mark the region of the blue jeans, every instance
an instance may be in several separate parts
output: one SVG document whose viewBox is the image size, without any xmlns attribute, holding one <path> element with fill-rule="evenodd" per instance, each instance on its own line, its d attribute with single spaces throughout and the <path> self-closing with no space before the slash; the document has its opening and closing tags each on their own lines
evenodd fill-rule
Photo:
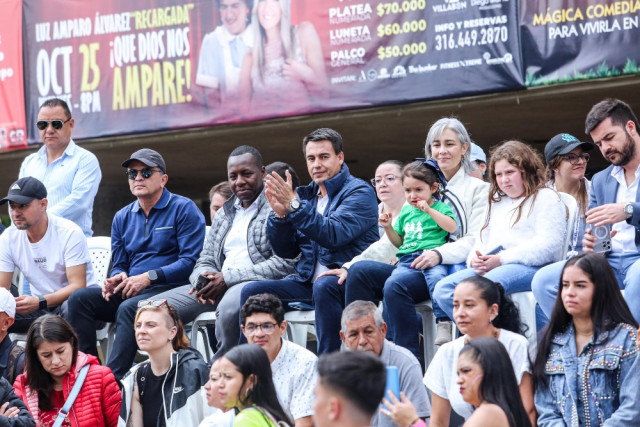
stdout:
<svg viewBox="0 0 640 427">
<path fill-rule="evenodd" d="M 341 340 L 339 334 L 340 329 L 341 315 L 345 302 L 345 293 L 346 283 L 339 285 L 337 276 L 328 276 L 321 278 L 314 283 L 313 290 L 313 306 L 320 309 L 316 311 L 315 326 L 318 342 L 318 346 L 317 351 L 319 355 L 340 350 Z"/>
<path fill-rule="evenodd" d="M 624 297 L 630 309 L 633 316 L 637 322 L 640 321 L 640 253 L 625 253 L 623 254 L 611 254 L 606 258 L 614 271 L 618 280 L 619 285 L 625 292 Z"/>
<path fill-rule="evenodd" d="M 484 277 L 501 284 L 504 288 L 507 294 L 529 291 L 531 290 L 531 280 L 540 267 L 535 267 L 518 264 L 505 264 L 497 267 L 485 274 Z M 467 268 L 446 277 L 438 282 L 435 287 L 433 297 L 448 316 L 453 320 L 453 293 L 456 286 L 465 279 L 476 275 L 474 268 Z"/>
<path fill-rule="evenodd" d="M 614 271 L 620 287 L 625 290 L 625 299 L 636 321 L 640 321 L 640 254 L 636 253 L 628 253 L 620 254 L 619 253 L 607 255 L 607 260 Z M 535 276 L 532 282 L 532 288 L 534 295 L 540 306 L 547 316 L 550 317 L 560 283 L 562 270 L 566 261 L 562 261 L 543 267 Z"/>
<path fill-rule="evenodd" d="M 77 333 L 79 340 L 79 349 L 85 353 L 97 356 L 96 337 L 96 323 L 101 322 L 115 322 L 117 335 L 107 365 L 111 368 L 116 380 L 120 380 L 132 366 L 137 349 L 135 335 L 134 322 L 138 301 L 151 298 L 160 293 L 174 288 L 170 286 L 155 287 L 151 289 L 147 288 L 134 297 L 123 299 L 118 295 L 112 295 L 108 302 L 103 298 L 101 287 L 93 287 L 80 289 L 72 293 L 68 300 L 68 321 Z"/>
<path fill-rule="evenodd" d="M 386 281 L 383 290 L 384 298 L 383 302 L 385 315 L 389 324 L 394 326 L 390 329 L 390 339 L 397 344 L 410 350 L 419 360 L 423 358 L 419 342 L 419 325 L 415 322 L 415 317 L 409 314 L 415 311 L 415 304 L 430 299 L 436 284 L 447 275 L 448 265 L 437 265 L 431 268 L 423 270 L 410 268 L 412 261 L 422 253 L 420 252 L 405 255 L 401 257 L 397 267 Z M 436 301 L 432 300 L 434 315 L 437 319 L 447 318 L 447 314 L 439 306 Z"/>
</svg>

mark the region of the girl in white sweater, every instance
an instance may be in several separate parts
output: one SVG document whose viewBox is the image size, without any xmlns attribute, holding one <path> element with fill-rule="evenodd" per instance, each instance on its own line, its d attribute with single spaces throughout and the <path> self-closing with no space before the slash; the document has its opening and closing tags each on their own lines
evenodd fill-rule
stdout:
<svg viewBox="0 0 640 427">
<path fill-rule="evenodd" d="M 546 187 L 543 163 L 534 150 L 524 143 L 517 141 L 507 141 L 496 148 L 491 156 L 489 169 L 490 185 L 488 214 L 474 247 L 467 259 L 467 268 L 444 278 L 435 285 L 434 297 L 445 312 L 451 317 L 453 291 L 456 285 L 466 278 L 478 274 L 502 284 L 507 294 L 531 290 L 530 282 L 536 271 L 542 266 L 561 259 L 567 226 L 565 206 L 556 192 Z"/>
</svg>

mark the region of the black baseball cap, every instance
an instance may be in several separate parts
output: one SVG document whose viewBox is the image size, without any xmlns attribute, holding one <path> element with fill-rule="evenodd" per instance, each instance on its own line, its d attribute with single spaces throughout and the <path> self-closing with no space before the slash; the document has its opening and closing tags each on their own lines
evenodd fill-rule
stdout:
<svg viewBox="0 0 640 427">
<path fill-rule="evenodd" d="M 594 149 L 594 145 L 590 142 L 582 142 L 572 135 L 567 133 L 562 133 L 555 136 L 549 140 L 545 147 L 544 152 L 546 162 L 548 163 L 557 156 L 566 154 L 578 147 L 580 147 L 585 151 L 590 151 Z"/>
<path fill-rule="evenodd" d="M 166 173 L 166 166 L 165 162 L 163 158 L 159 153 L 154 150 L 146 148 L 143 148 L 133 153 L 129 159 L 122 163 L 122 167 L 127 167 L 133 161 L 137 160 L 150 167 L 157 167 L 161 169 L 163 173 Z"/>
<path fill-rule="evenodd" d="M 43 183 L 34 177 L 25 177 L 18 180 L 11 185 L 7 196 L 0 201 L 0 205 L 2 205 L 9 201 L 20 204 L 26 204 L 35 199 L 41 200 L 47 197 L 47 191 Z"/>
</svg>

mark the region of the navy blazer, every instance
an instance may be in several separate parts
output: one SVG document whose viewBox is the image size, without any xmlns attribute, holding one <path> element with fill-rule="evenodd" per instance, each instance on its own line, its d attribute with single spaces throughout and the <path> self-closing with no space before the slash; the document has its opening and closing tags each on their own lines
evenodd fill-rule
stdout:
<svg viewBox="0 0 640 427">
<path fill-rule="evenodd" d="M 373 188 L 362 180 L 352 176 L 344 163 L 339 173 L 324 182 L 329 200 L 323 215 L 317 213 L 318 185 L 313 182 L 309 185 L 296 189 L 301 203 L 300 208 L 288 215 L 285 220 L 277 219 L 272 212 L 268 221 L 268 234 L 274 253 L 283 258 L 295 258 L 301 252 L 301 258 L 296 264 L 297 274 L 288 277 L 293 280 L 307 282 L 312 278 L 317 260 L 323 265 L 329 268 L 339 268 L 380 238 L 377 225 L 378 213 L 377 199 Z"/>
<path fill-rule="evenodd" d="M 616 201 L 619 184 L 617 180 L 610 174 L 615 165 L 610 165 L 608 168 L 594 175 L 591 182 L 591 191 L 589 197 L 589 209 L 606 204 L 626 202 L 633 202 L 633 216 L 626 222 L 635 227 L 635 244 L 640 253 L 640 184 L 634 201 Z"/>
</svg>

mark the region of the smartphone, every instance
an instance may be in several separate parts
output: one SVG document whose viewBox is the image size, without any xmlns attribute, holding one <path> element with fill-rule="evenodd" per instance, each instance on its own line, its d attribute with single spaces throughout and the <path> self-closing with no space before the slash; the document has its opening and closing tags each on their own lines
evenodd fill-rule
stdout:
<svg viewBox="0 0 640 427">
<path fill-rule="evenodd" d="M 605 226 L 592 227 L 592 234 L 596 237 L 596 241 L 594 247 L 594 252 L 599 253 L 607 253 L 611 251 L 611 241 L 610 230 L 608 225 L 603 225 Z"/>
<path fill-rule="evenodd" d="M 391 401 L 389 390 L 393 393 L 398 400 L 400 400 L 400 391 L 399 372 L 397 366 L 386 366 L 386 379 L 385 392 L 384 397 Z M 385 409 L 389 410 L 384 404 Z"/>
<path fill-rule="evenodd" d="M 209 281 L 210 280 L 206 277 L 202 275 L 199 275 L 197 279 L 196 283 L 194 287 L 195 291 L 200 291 Z"/>
<path fill-rule="evenodd" d="M 291 302 L 287 305 L 292 308 L 303 311 L 310 311 L 314 310 L 314 307 L 308 304 L 301 302 Z"/>
<path fill-rule="evenodd" d="M 503 246 L 499 246 L 495 248 L 487 253 L 485 254 L 488 255 L 495 255 L 504 250 Z"/>
</svg>

